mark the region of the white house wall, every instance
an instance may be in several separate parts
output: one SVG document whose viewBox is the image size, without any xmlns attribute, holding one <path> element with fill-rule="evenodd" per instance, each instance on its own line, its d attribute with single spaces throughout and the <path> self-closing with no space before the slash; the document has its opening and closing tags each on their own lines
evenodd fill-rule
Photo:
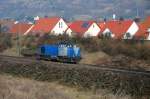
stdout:
<svg viewBox="0 0 150 99">
<path fill-rule="evenodd" d="M 146 40 L 150 40 L 150 31 L 149 34 Z"/>
<path fill-rule="evenodd" d="M 112 33 L 109 28 L 106 28 L 103 32 L 103 33 L 101 34 L 106 35 L 106 33 Z M 114 38 L 116 36 L 113 34 L 111 34 L 111 37 Z"/>
<path fill-rule="evenodd" d="M 72 36 L 72 31 L 69 27 L 66 32 L 67 35 Z"/>
<path fill-rule="evenodd" d="M 63 21 L 62 17 L 52 30 L 51 33 L 53 33 L 55 35 L 64 34 L 65 32 L 68 27 L 64 20 Z M 59 26 L 59 22 L 60 24 L 62 21 L 62 27 Z"/>
<path fill-rule="evenodd" d="M 147 40 L 150 40 L 150 28 L 147 29 L 148 35 Z"/>
<path fill-rule="evenodd" d="M 135 34 L 136 34 L 139 29 L 138 25 L 134 22 L 133 22 L 129 29 L 128 29 L 126 33 L 130 33 L 131 37 L 129 38 L 128 39 L 132 39 Z M 127 39 L 126 35 L 125 33 L 124 38 L 125 39 Z"/>
<path fill-rule="evenodd" d="M 107 27 L 103 32 L 104 35 L 109 32 L 111 32 Z"/>
<path fill-rule="evenodd" d="M 100 30 L 99 26 L 95 23 L 93 23 L 88 30 L 84 33 L 84 37 L 95 36 L 97 36 L 99 34 Z"/>
</svg>

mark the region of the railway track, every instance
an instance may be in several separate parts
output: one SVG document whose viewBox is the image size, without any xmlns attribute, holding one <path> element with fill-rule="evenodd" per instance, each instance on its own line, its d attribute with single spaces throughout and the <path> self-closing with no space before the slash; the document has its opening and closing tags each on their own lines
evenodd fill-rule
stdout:
<svg viewBox="0 0 150 99">
<path fill-rule="evenodd" d="M 53 62 L 49 61 L 37 60 L 35 58 L 25 57 L 8 56 L 0 55 L 0 73 L 7 73 L 19 76 L 32 78 L 37 80 L 44 81 L 59 81 L 64 83 L 78 86 L 84 88 L 89 88 L 95 86 L 101 86 L 97 88 L 107 88 L 114 92 L 119 91 L 123 91 L 129 94 L 135 95 L 139 94 L 146 95 L 150 95 L 150 71 L 146 71 L 134 70 L 117 68 L 109 66 L 107 67 L 102 66 L 98 65 L 80 64 L 72 64 Z"/>
<path fill-rule="evenodd" d="M 17 63 L 30 63 L 34 62 L 35 59 L 33 58 L 28 58 L 15 56 L 12 56 L 0 55 L 0 60 L 2 61 L 6 61 L 14 63 L 14 62 Z"/>
<path fill-rule="evenodd" d="M 40 63 L 48 65 L 52 65 L 52 64 L 56 66 L 66 66 L 70 67 L 70 66 L 74 67 L 83 68 L 85 67 L 93 69 L 99 69 L 103 71 L 109 71 L 115 73 L 123 73 L 129 75 L 140 75 L 149 76 L 150 78 L 150 71 L 137 70 L 131 69 L 127 69 L 114 67 L 108 66 L 109 67 L 97 65 L 81 64 L 71 64 L 63 63 L 55 62 L 40 60 L 36 60 L 35 58 L 31 57 L 24 57 L 12 56 L 0 55 L 0 62 L 6 62 L 15 63 L 28 64 L 33 63 L 37 62 L 35 63 Z"/>
</svg>

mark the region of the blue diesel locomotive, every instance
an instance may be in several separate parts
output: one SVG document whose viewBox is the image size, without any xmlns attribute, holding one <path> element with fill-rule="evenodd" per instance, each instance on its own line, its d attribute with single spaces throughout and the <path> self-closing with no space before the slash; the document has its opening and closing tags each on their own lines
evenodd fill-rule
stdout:
<svg viewBox="0 0 150 99">
<path fill-rule="evenodd" d="M 81 55 L 80 51 L 81 52 L 80 48 L 75 45 L 69 43 L 61 42 L 62 43 L 54 44 L 51 45 L 47 44 L 43 45 L 38 48 L 38 55 L 40 59 L 44 59 L 49 60 L 62 62 L 73 63 L 78 63 L 81 59 Z"/>
</svg>

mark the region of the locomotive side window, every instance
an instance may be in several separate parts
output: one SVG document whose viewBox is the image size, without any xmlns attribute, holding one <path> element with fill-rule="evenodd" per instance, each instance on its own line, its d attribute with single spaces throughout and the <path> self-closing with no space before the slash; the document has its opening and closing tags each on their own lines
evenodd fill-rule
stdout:
<svg viewBox="0 0 150 99">
<path fill-rule="evenodd" d="M 41 53 L 45 53 L 45 47 L 42 47 L 41 49 Z"/>
</svg>

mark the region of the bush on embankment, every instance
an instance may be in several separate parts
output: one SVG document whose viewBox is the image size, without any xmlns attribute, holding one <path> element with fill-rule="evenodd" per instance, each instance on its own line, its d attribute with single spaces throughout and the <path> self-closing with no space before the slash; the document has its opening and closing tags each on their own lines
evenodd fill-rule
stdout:
<svg viewBox="0 0 150 99">
<path fill-rule="evenodd" d="M 108 71 L 101 70 L 100 67 L 93 67 L 78 65 L 80 66 L 68 64 L 59 64 L 55 63 L 47 64 L 39 62 L 25 63 L 19 63 L 5 62 L 1 61 L 0 64 L 0 73 L 5 73 L 12 74 L 18 76 L 30 78 L 37 80 L 46 81 L 59 81 L 59 82 L 64 84 L 64 83 L 68 85 L 75 86 L 86 89 L 93 89 L 95 90 L 101 88 L 106 88 L 110 90 L 116 94 L 120 94 L 121 93 L 134 95 L 141 96 L 147 94 L 149 94 L 150 90 L 150 80 L 148 76 L 139 75 L 124 73 L 115 73 Z"/>
<path fill-rule="evenodd" d="M 12 47 L 12 41 L 11 43 L 12 38 L 11 40 L 11 35 L 7 33 L 0 33 L 0 52 L 1 52 L 7 49 L 8 48 Z"/>
<path fill-rule="evenodd" d="M 150 52 L 149 54 L 150 50 L 150 42 L 145 41 L 145 43 L 143 43 L 135 41 L 118 40 L 101 40 L 100 46 L 101 50 L 108 54 L 112 56 L 114 56 L 122 54 L 126 56 L 132 57 L 136 59 L 144 60 L 149 61 L 150 59 Z"/>
</svg>

